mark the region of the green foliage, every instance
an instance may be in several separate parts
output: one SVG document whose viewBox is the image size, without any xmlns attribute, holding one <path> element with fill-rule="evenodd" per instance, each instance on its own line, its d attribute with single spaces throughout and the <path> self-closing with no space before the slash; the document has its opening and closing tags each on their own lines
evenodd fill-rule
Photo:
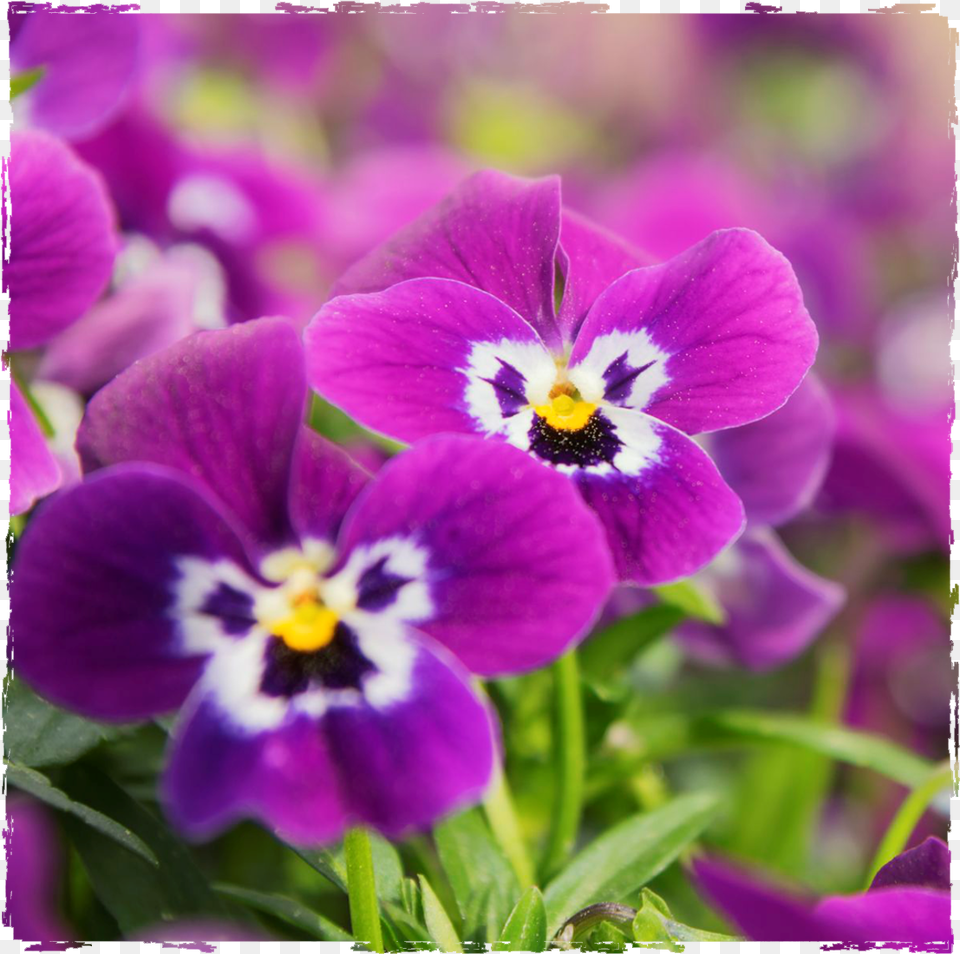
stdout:
<svg viewBox="0 0 960 954">
<path fill-rule="evenodd" d="M 674 951 L 682 951 L 683 947 L 677 942 L 692 941 L 705 941 L 712 942 L 739 941 L 737 937 L 700 930 L 681 923 L 674 918 L 666 902 L 651 890 L 645 888 L 641 893 L 639 907 L 631 927 L 633 939 L 639 944 L 657 949 L 664 947 Z"/>
<path fill-rule="evenodd" d="M 45 68 L 40 66 L 19 73 L 11 78 L 10 87 L 10 100 L 11 102 L 24 93 L 35 86 L 43 77 L 45 73 Z"/>
<path fill-rule="evenodd" d="M 437 897 L 425 876 L 420 874 L 419 881 L 425 923 L 431 938 L 443 952 L 462 952 L 463 948 L 459 938 L 449 916 Z"/>
<path fill-rule="evenodd" d="M 531 886 L 519 900 L 504 925 L 499 938 L 494 946 L 495 951 L 515 951 L 538 952 L 546 950 L 546 913 L 542 894 L 536 886 Z"/>
<path fill-rule="evenodd" d="M 273 916 L 297 928 L 319 940 L 342 942 L 354 942 L 352 935 L 322 915 L 311 910 L 300 902 L 284 896 L 260 892 L 234 885 L 217 883 L 213 885 L 214 890 L 222 896 L 238 901 L 253 910 Z"/>
</svg>

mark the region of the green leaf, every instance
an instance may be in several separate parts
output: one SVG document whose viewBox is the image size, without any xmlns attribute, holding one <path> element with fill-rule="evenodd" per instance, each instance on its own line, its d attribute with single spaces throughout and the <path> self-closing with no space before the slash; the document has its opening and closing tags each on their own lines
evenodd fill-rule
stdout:
<svg viewBox="0 0 960 954">
<path fill-rule="evenodd" d="M 45 67 L 39 66 L 19 73 L 11 78 L 10 89 L 10 102 L 36 85 L 41 80 L 45 73 Z"/>
<path fill-rule="evenodd" d="M 386 901 L 383 905 L 383 916 L 382 921 L 388 924 L 395 934 L 406 942 L 412 944 L 429 944 L 430 936 L 427 930 L 413 913 L 408 912 L 398 905 Z"/>
<path fill-rule="evenodd" d="M 401 897 L 401 884 L 403 877 L 403 868 L 398 852 L 392 844 L 381 836 L 371 831 L 369 837 L 378 897 L 382 901 L 399 901 Z M 304 849 L 288 844 L 288 846 L 308 864 L 345 893 L 347 893 L 347 873 L 342 842 L 335 849 L 316 850 Z"/>
<path fill-rule="evenodd" d="M 912 787 L 922 783 L 934 767 L 933 763 L 881 737 L 821 722 L 806 716 L 757 710 L 722 710 L 692 715 L 668 715 L 638 718 L 634 723 L 637 746 L 636 757 L 627 760 L 612 770 L 613 774 L 628 776 L 635 772 L 638 763 L 658 761 L 704 749 L 770 743 L 787 743 L 856 766 L 871 769 L 902 784 Z"/>
<path fill-rule="evenodd" d="M 99 811 L 73 800 L 64 792 L 54 787 L 47 777 L 29 767 L 7 762 L 7 779 L 9 783 L 60 811 L 67 813 L 79 819 L 87 825 L 121 845 L 128 851 L 135 853 L 155 867 L 160 863 L 151 850 L 133 831 Z"/>
<path fill-rule="evenodd" d="M 571 915 L 593 903 L 603 901 L 617 901 L 632 894 L 671 864 L 678 856 L 706 827 L 715 813 L 718 800 L 712 794 L 700 793 L 679 797 L 662 808 L 626 820 L 603 834 L 580 853 L 546 888 L 544 898 L 548 919 L 548 936 L 552 937 Z"/>
<path fill-rule="evenodd" d="M 253 910 L 268 914 L 296 927 L 320 940 L 354 942 L 353 936 L 336 924 L 318 913 L 311 910 L 298 901 L 279 895 L 265 893 L 230 884 L 218 883 L 212 886 L 218 894 L 237 900 Z"/>
<path fill-rule="evenodd" d="M 33 768 L 70 763 L 106 739 L 119 735 L 124 729 L 97 723 L 65 711 L 43 700 L 19 680 L 11 679 L 8 683 L 4 701 L 4 751 L 9 761 Z"/>
<path fill-rule="evenodd" d="M 492 940 L 508 916 L 521 890 L 512 866 L 495 840 L 479 808 L 441 821 L 434 829 L 434 837 L 441 863 L 456 897 L 463 923 L 463 937 L 469 940 Z"/>
<path fill-rule="evenodd" d="M 648 607 L 634 614 L 621 618 L 583 644 L 579 651 L 581 668 L 586 678 L 601 679 L 608 677 L 610 673 L 625 666 L 650 645 L 668 633 L 685 618 L 685 613 L 677 606 L 664 603 Z"/>
<path fill-rule="evenodd" d="M 657 586 L 652 588 L 662 602 L 682 610 L 684 614 L 719 626 L 726 622 L 726 614 L 723 608 L 712 595 L 688 579 L 676 583 Z"/>
<path fill-rule="evenodd" d="M 632 925 L 632 932 L 635 942 L 666 946 L 675 951 L 683 951 L 682 947 L 677 946 L 678 941 L 704 941 L 717 942 L 740 941 L 737 937 L 696 929 L 675 920 L 663 899 L 645 887 L 641 894 L 640 907 Z"/>
<path fill-rule="evenodd" d="M 542 894 L 536 886 L 531 886 L 519 900 L 510 915 L 493 949 L 499 951 L 540 952 L 546 950 L 546 914 Z"/>
<path fill-rule="evenodd" d="M 83 765 L 75 765 L 64 771 L 63 788 L 72 799 L 80 800 L 115 819 L 141 839 L 155 855 L 160 866 L 152 865 L 92 828 L 66 818 L 68 834 L 82 861 L 97 897 L 114 918 L 124 934 L 174 918 L 194 919 L 202 917 L 224 920 L 231 918 L 231 907 L 214 893 L 198 868 L 189 849 L 155 816 L 120 788 L 105 774 Z"/>
<path fill-rule="evenodd" d="M 426 878 L 421 873 L 419 877 L 424 916 L 428 932 L 441 951 L 456 954 L 462 954 L 462 945 L 449 917 Z"/>
</svg>

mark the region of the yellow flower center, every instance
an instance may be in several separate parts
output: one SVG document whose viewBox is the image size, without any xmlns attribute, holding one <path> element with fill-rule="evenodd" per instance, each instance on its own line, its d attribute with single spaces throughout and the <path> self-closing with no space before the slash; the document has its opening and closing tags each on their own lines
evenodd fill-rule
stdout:
<svg viewBox="0 0 960 954">
<path fill-rule="evenodd" d="M 548 425 L 556 429 L 576 431 L 581 429 L 587 425 L 598 405 L 584 401 L 567 393 L 560 393 L 548 404 L 534 406 L 534 411 L 545 420 Z"/>
<path fill-rule="evenodd" d="M 337 614 L 315 598 L 307 596 L 295 602 L 291 614 L 272 623 L 269 632 L 283 640 L 290 649 L 301 652 L 314 652 L 324 647 L 332 641 L 339 618 Z"/>
</svg>

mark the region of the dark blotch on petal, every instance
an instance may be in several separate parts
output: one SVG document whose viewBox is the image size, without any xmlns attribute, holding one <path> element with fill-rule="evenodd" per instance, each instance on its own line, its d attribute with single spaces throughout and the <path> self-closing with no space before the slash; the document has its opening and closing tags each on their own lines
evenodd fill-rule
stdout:
<svg viewBox="0 0 960 954">
<path fill-rule="evenodd" d="M 254 623 L 253 614 L 253 598 L 249 595 L 221 581 L 215 590 L 207 596 L 200 609 L 201 613 L 218 617 L 222 622 L 224 631 L 229 635 L 236 636 L 245 635 Z"/>
<path fill-rule="evenodd" d="M 498 357 L 500 368 L 493 378 L 485 379 L 494 389 L 503 417 L 507 418 L 513 416 L 528 403 L 525 396 L 526 380 L 523 374 L 512 365 Z"/>
<path fill-rule="evenodd" d="M 603 375 L 605 386 L 605 398 L 613 403 L 622 404 L 628 397 L 633 383 L 638 376 L 655 364 L 655 359 L 639 367 L 632 367 L 627 360 L 627 353 L 626 351 L 608 365 Z"/>
<path fill-rule="evenodd" d="M 623 443 L 616 435 L 616 427 L 599 411 L 593 414 L 587 424 L 579 430 L 566 430 L 553 428 L 542 418 L 536 415 L 529 432 L 530 450 L 542 459 L 552 464 L 564 464 L 586 467 L 603 463 L 612 463 Z"/>
<path fill-rule="evenodd" d="M 260 688 L 266 695 L 292 697 L 316 685 L 331 689 L 360 688 L 363 677 L 368 673 L 375 670 L 375 666 L 360 652 L 354 632 L 343 623 L 338 623 L 332 642 L 322 649 L 307 653 L 292 650 L 281 638 L 272 638 L 267 645 L 265 670 Z"/>
<path fill-rule="evenodd" d="M 399 591 L 411 579 L 386 571 L 385 566 L 388 558 L 384 557 L 365 570 L 358 583 L 358 595 L 357 604 L 358 608 L 368 611 L 382 610 L 394 602 Z"/>
</svg>

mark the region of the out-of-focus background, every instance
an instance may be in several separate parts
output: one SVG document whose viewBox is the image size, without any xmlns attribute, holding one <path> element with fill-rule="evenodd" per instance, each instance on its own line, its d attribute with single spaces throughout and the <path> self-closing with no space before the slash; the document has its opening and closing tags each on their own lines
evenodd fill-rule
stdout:
<svg viewBox="0 0 960 954">
<path fill-rule="evenodd" d="M 845 607 L 797 658 L 763 673 L 693 662 L 674 643 L 661 643 L 634 663 L 629 700 L 599 679 L 592 684 L 588 717 L 605 732 L 590 741 L 597 764 L 615 763 L 637 729 L 665 714 L 712 706 L 789 709 L 876 732 L 934 760 L 947 759 L 951 688 L 948 575 L 952 272 L 956 252 L 955 153 L 952 139 L 954 48 L 945 20 L 934 16 L 424 15 L 140 15 L 121 53 L 134 61 L 126 92 L 93 127 L 59 130 L 106 179 L 125 239 L 113 287 L 101 303 L 37 358 L 36 380 L 53 410 L 92 393 L 134 358 L 196 329 L 278 313 L 307 322 L 344 268 L 438 200 L 474 169 L 491 166 L 526 176 L 562 175 L 564 201 L 658 258 L 669 258 L 720 227 L 753 227 L 792 261 L 822 340 L 816 368 L 833 402 L 837 435 L 822 486 L 808 510 L 779 531 L 797 562 L 846 588 Z M 717 785 L 740 794 L 711 835 L 716 846 L 828 892 L 854 890 L 905 789 L 890 781 L 773 744 L 745 755 L 687 754 L 635 776 L 629 785 L 594 783 L 586 823 L 598 831 L 622 816 L 625 799 L 654 803 L 665 786 Z M 551 781 L 549 707 L 537 703 L 549 686 L 534 676 L 493 690 L 506 725 L 507 767 L 525 826 L 534 839 L 543 828 Z M 276 879 L 279 847 L 251 826 L 242 826 L 210 848 L 238 884 Z M 657 888 L 693 923 L 709 920 L 678 876 Z M 945 835 L 946 801 L 922 820 L 919 832 Z M 331 412 L 322 426 L 348 440 L 360 437 Z M 287 877 L 317 891 L 313 873 L 303 865 Z"/>
</svg>

